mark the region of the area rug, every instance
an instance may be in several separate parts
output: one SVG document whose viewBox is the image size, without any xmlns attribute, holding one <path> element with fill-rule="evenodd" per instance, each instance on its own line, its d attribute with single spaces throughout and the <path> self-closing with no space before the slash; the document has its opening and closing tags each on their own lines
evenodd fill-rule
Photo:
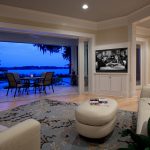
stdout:
<svg viewBox="0 0 150 150">
<path fill-rule="evenodd" d="M 99 140 L 90 140 L 82 137 L 78 135 L 78 134 L 75 127 L 75 119 L 74 112 L 77 106 L 77 104 L 73 103 L 67 103 L 55 101 L 54 100 L 44 99 L 46 100 L 41 100 L 25 105 L 18 107 L 14 109 L 2 112 L 0 112 L 0 124 L 3 125 L 10 127 L 20 122 L 30 118 L 33 118 L 37 120 L 41 123 L 42 128 L 41 129 L 41 150 L 86 150 L 90 149 L 95 150 L 101 149 L 99 150 L 115 150 L 119 148 L 120 146 L 123 147 L 127 147 L 127 143 L 131 141 L 132 140 L 128 137 L 124 138 L 121 137 L 120 133 L 123 129 L 128 128 L 135 130 L 136 126 L 136 121 L 137 115 L 135 112 L 131 112 L 119 110 L 117 114 L 117 120 L 115 128 L 112 134 L 103 141 Z"/>
</svg>

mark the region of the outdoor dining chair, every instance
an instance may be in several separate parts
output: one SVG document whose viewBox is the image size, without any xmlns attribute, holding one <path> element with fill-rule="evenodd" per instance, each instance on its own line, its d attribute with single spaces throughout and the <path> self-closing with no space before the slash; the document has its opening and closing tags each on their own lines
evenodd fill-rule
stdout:
<svg viewBox="0 0 150 150">
<path fill-rule="evenodd" d="M 28 95 L 29 94 L 30 82 L 29 80 L 21 80 L 19 74 L 17 73 L 13 73 L 16 81 L 17 81 L 17 83 L 22 85 L 23 90 L 22 93 L 25 91 Z"/>
<path fill-rule="evenodd" d="M 36 90 L 38 87 L 40 93 L 41 91 L 41 87 L 42 81 L 45 77 L 46 72 L 42 73 L 40 78 L 36 78 L 38 79 L 34 80 L 33 85 L 35 94 L 36 94 Z"/>
<path fill-rule="evenodd" d="M 20 79 L 20 77 L 18 73 L 6 73 L 6 77 L 8 81 L 7 92 L 6 97 L 8 95 L 9 91 L 9 89 L 15 89 L 14 98 L 16 95 L 18 89 L 18 93 L 20 93 L 20 89 L 23 88 L 23 92 L 25 89 L 25 91 L 28 95 L 29 86 L 30 88 L 30 83 L 26 82 L 22 82 Z"/>
<path fill-rule="evenodd" d="M 23 86 L 22 84 L 17 81 L 17 77 L 16 79 L 14 73 L 6 73 L 6 75 L 8 82 L 7 92 L 6 97 L 8 94 L 10 89 L 15 89 L 14 96 L 15 97 L 16 95 L 17 89 L 19 94 L 20 90 Z"/>
<path fill-rule="evenodd" d="M 43 90 L 45 93 L 46 94 L 47 94 L 46 91 L 46 87 L 48 87 L 52 86 L 53 93 L 54 93 L 53 82 L 53 72 L 45 72 L 47 73 L 43 74 L 43 79 L 41 80 L 39 81 L 41 82 L 35 83 L 35 94 L 36 92 L 36 87 L 39 87 L 39 91 Z"/>
<path fill-rule="evenodd" d="M 20 77 L 18 73 L 13 73 L 15 79 L 17 83 L 21 83 Z"/>
</svg>

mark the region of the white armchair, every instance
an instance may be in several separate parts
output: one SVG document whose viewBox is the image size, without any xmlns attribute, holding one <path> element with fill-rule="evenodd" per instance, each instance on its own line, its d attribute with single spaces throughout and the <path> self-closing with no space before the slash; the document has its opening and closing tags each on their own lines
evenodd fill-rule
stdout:
<svg viewBox="0 0 150 150">
<path fill-rule="evenodd" d="M 39 122 L 33 119 L 29 119 L 27 120 L 22 122 L 14 126 L 4 130 L 5 131 L 0 132 L 0 150 L 40 150 L 40 129 L 41 127 Z"/>
<path fill-rule="evenodd" d="M 147 135 L 147 124 L 148 120 L 150 117 L 150 85 L 146 86 L 145 86 L 142 88 L 140 98 L 138 104 L 138 112 L 137 127 L 137 131 L 136 129 L 137 134 L 142 134 Z"/>
<path fill-rule="evenodd" d="M 150 98 L 150 85 L 148 85 L 143 87 L 142 88 L 140 98 Z"/>
</svg>

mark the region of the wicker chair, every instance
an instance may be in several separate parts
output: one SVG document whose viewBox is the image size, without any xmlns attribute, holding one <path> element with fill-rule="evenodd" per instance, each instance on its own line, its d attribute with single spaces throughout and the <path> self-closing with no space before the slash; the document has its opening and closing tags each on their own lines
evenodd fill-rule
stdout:
<svg viewBox="0 0 150 150">
<path fill-rule="evenodd" d="M 23 86 L 19 81 L 18 79 L 17 81 L 16 75 L 13 73 L 6 73 L 6 75 L 8 82 L 7 92 L 6 97 L 8 95 L 9 91 L 9 89 L 15 89 L 14 96 L 15 98 L 16 95 L 17 89 L 19 94 L 20 90 Z"/>
<path fill-rule="evenodd" d="M 41 92 L 41 88 L 45 93 L 46 95 L 47 93 L 46 94 L 46 89 L 47 85 L 48 87 L 52 86 L 53 93 L 54 93 L 53 82 L 52 78 L 53 80 L 53 72 L 47 72 L 43 75 L 43 79 L 39 82 L 35 84 L 35 90 L 37 86 L 38 88 L 39 86 L 39 88 Z M 35 92 L 36 94 L 36 91 Z"/>
</svg>

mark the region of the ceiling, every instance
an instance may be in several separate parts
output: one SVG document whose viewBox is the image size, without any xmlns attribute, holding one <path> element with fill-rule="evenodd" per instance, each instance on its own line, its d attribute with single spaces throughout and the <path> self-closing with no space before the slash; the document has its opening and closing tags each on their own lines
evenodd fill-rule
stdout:
<svg viewBox="0 0 150 150">
<path fill-rule="evenodd" d="M 114 18 L 125 16 L 131 14 L 131 13 L 140 9 L 148 5 L 150 5 L 150 0 L 0 0 L 0 4 L 8 5 L 17 7 L 35 10 L 41 11 L 60 15 L 65 16 L 82 19 L 92 21 L 97 21 L 95 22 L 107 20 Z M 87 10 L 83 10 L 82 11 L 81 6 L 84 2 L 85 3 L 89 4 L 89 9 Z"/>
</svg>

